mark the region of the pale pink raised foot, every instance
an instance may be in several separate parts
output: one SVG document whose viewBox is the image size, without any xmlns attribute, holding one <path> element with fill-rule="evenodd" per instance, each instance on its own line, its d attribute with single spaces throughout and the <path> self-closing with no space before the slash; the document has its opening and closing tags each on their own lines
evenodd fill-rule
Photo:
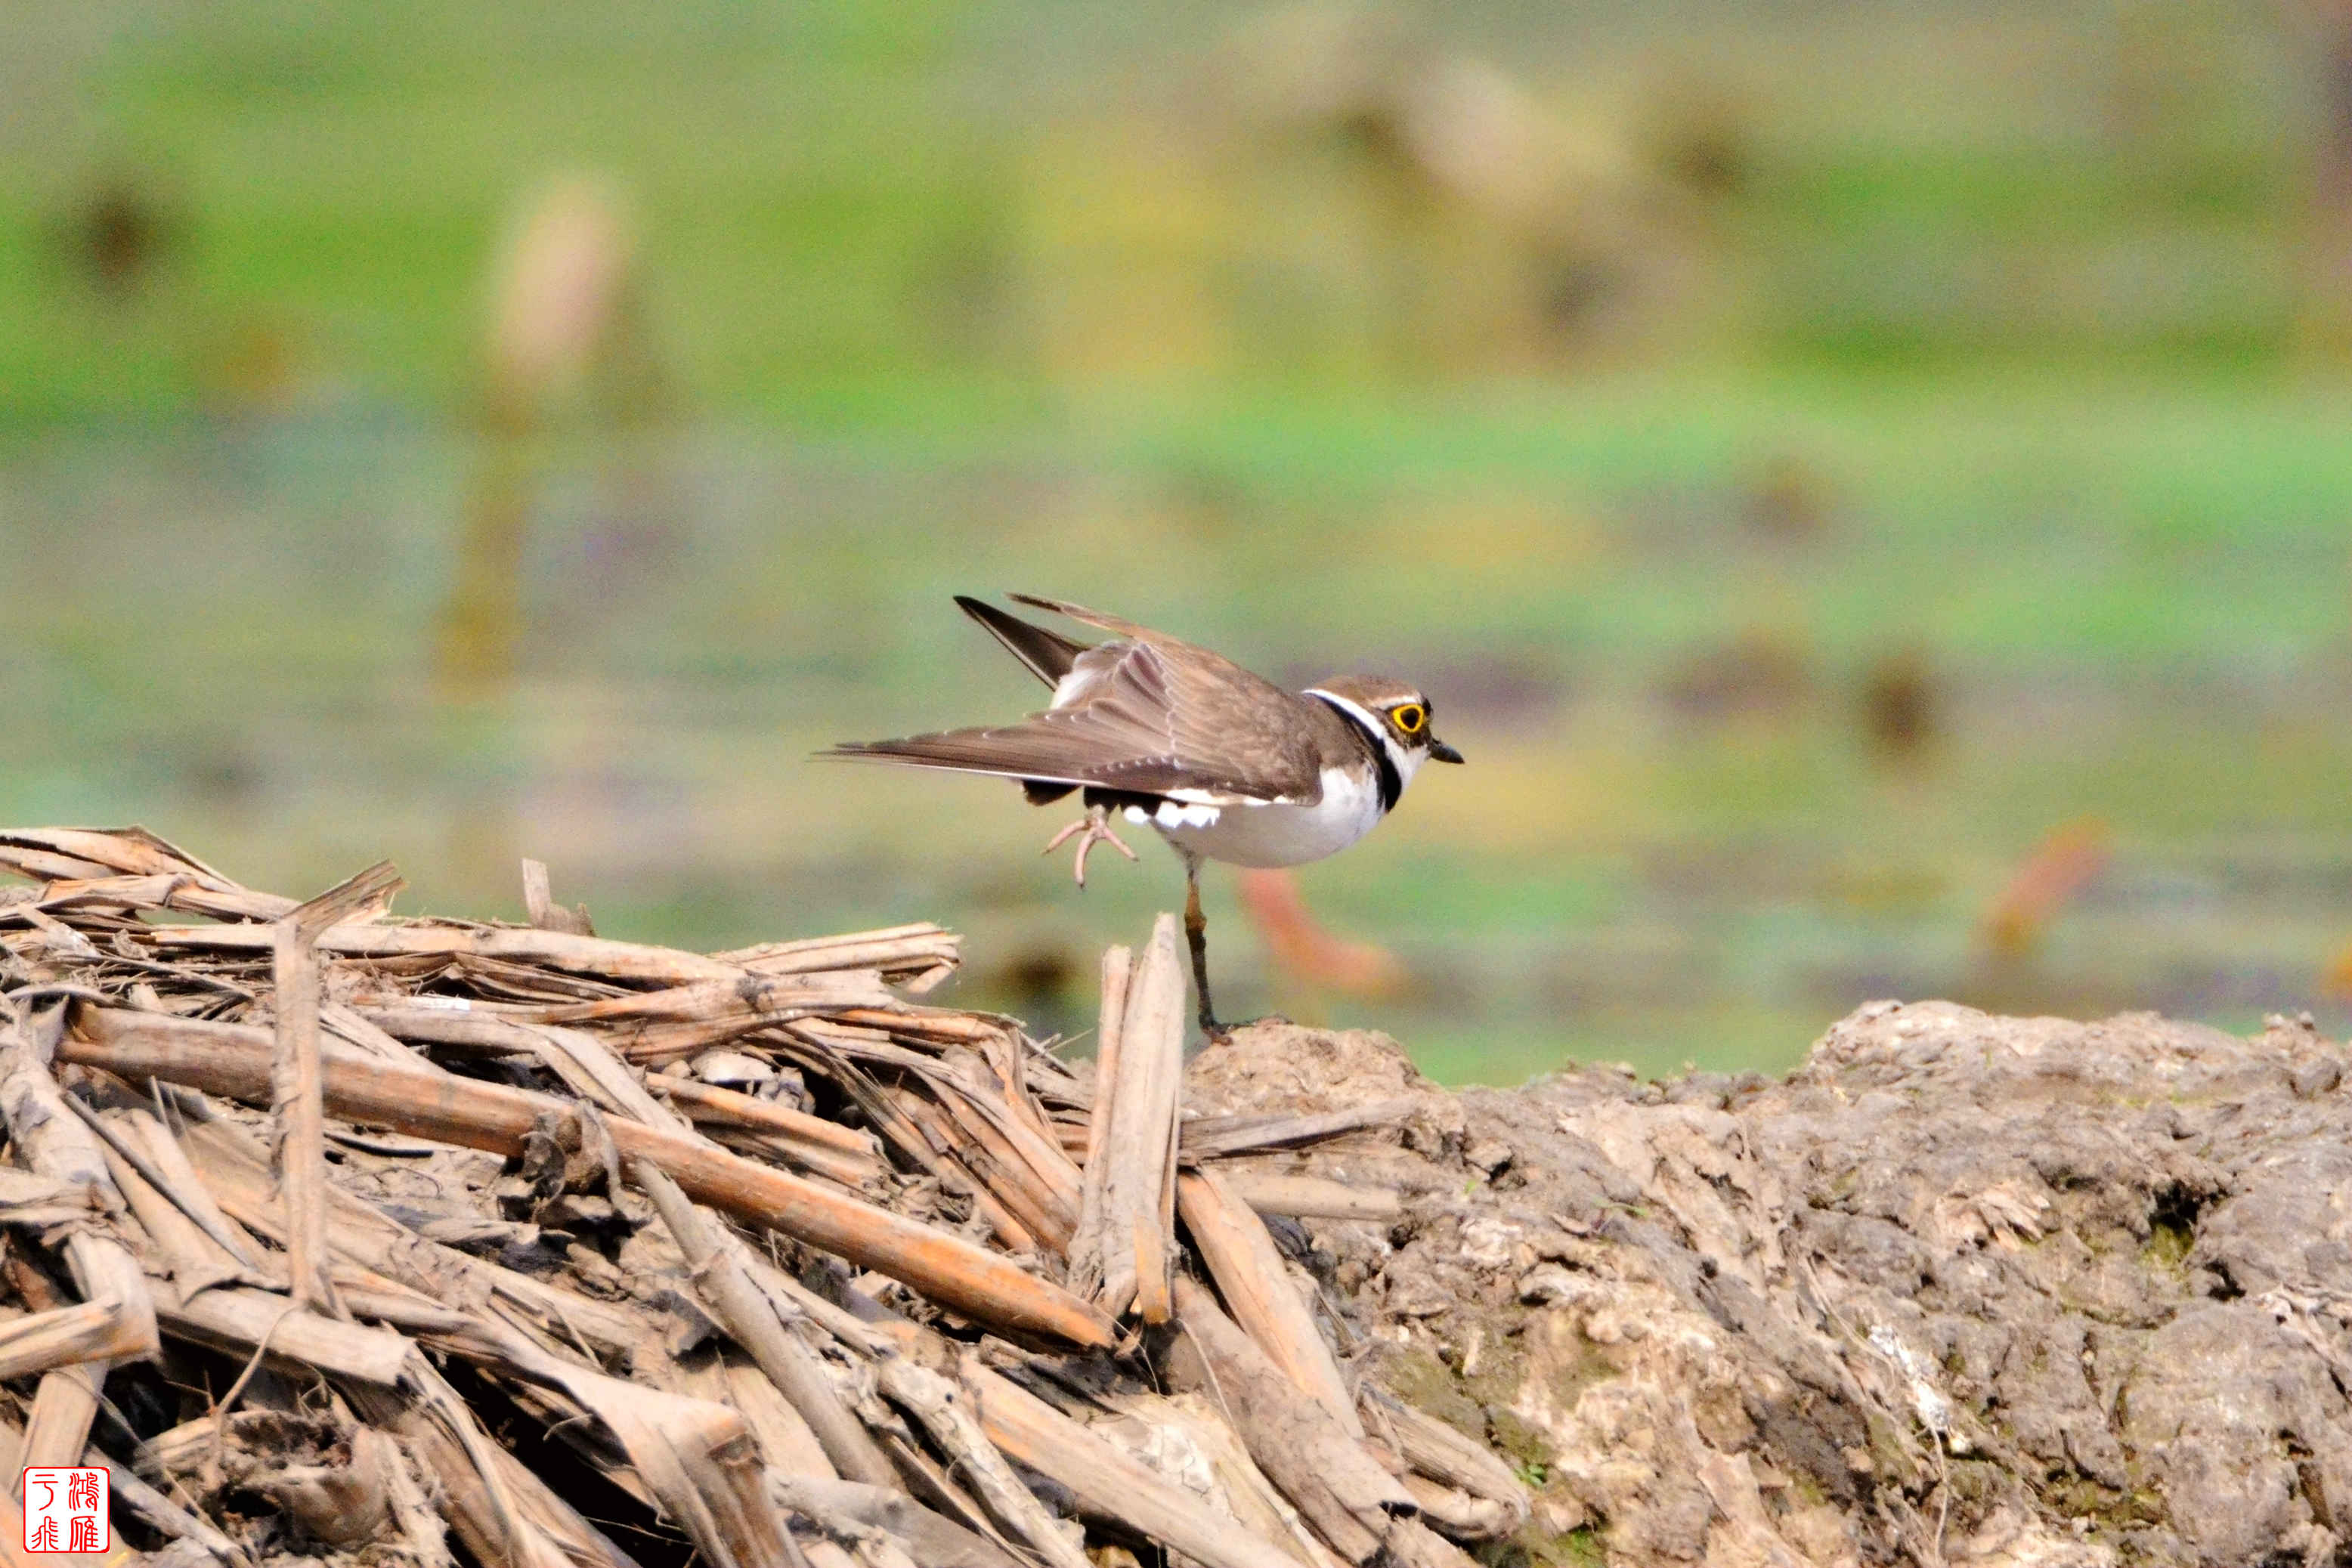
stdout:
<svg viewBox="0 0 2352 1568">
<path fill-rule="evenodd" d="M 1132 862 L 1139 858 L 1109 827 L 1108 808 L 1100 805 L 1088 807 L 1085 816 L 1062 829 L 1041 852 L 1049 853 L 1059 848 L 1074 835 L 1082 833 L 1076 853 L 1074 870 L 1076 883 L 1082 888 L 1086 885 L 1086 866 L 1089 852 L 1097 843 L 1108 842 Z"/>
</svg>

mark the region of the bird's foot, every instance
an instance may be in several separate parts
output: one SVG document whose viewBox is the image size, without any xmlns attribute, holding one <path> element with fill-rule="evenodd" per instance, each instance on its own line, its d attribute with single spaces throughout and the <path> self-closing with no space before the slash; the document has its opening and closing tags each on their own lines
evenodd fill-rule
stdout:
<svg viewBox="0 0 2352 1568">
<path fill-rule="evenodd" d="M 1281 1014 L 1268 1014 L 1255 1019 L 1234 1021 L 1223 1021 L 1204 1013 L 1198 1019 L 1205 1039 L 1212 1044 L 1227 1044 L 1235 1033 L 1242 1030 L 1265 1025 L 1292 1026 L 1293 1020 Z"/>
<path fill-rule="evenodd" d="M 1083 889 L 1086 883 L 1086 866 L 1088 854 L 1095 844 L 1108 842 L 1131 862 L 1139 857 L 1109 827 L 1108 808 L 1096 804 L 1088 808 L 1083 817 L 1062 829 L 1041 852 L 1050 854 L 1075 835 L 1080 835 L 1075 857 L 1074 873 L 1076 884 Z"/>
</svg>

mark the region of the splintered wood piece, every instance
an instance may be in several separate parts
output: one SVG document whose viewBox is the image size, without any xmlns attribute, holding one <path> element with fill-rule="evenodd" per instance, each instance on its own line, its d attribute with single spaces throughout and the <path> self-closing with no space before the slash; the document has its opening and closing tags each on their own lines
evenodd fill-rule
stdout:
<svg viewBox="0 0 2352 1568">
<path fill-rule="evenodd" d="M 1183 1125 L 1180 1150 L 1183 1159 L 1190 1162 L 1271 1149 L 1302 1146 L 1369 1127 L 1402 1121 L 1424 1103 L 1417 1097 L 1402 1096 L 1330 1112 L 1292 1116 L 1251 1115 L 1193 1119 Z"/>
<path fill-rule="evenodd" d="M 184 874 L 197 877 L 224 889 L 243 891 L 217 871 L 143 828 L 134 826 L 116 829 L 45 829 L 0 831 L 0 844 L 47 849 L 125 874 Z M 280 912 L 293 907 L 297 900 L 279 899 Z"/>
<path fill-rule="evenodd" d="M 150 1163 L 146 1174 L 136 1169 L 113 1147 L 106 1148 L 110 1173 L 159 1256 L 156 1260 L 168 1267 L 173 1292 L 184 1297 L 217 1284 L 233 1282 L 256 1285 L 276 1284 L 213 1235 L 208 1235 L 173 1198 L 148 1178 L 160 1175 Z M 103 1122 L 92 1124 L 103 1130 Z"/>
<path fill-rule="evenodd" d="M 238 918 L 254 915 L 276 903 L 245 895 L 218 894 L 192 886 L 186 875 L 102 876 L 51 877 L 29 906 L 52 915 L 79 911 L 134 915 L 164 909 Z M 58 862 L 35 852 L 11 853 L 0 849 L 0 868 L 31 873 L 43 861 L 63 869 L 79 863 L 70 862 Z"/>
<path fill-rule="evenodd" d="M 343 925 L 326 931 L 317 943 L 320 950 L 339 956 L 388 959 L 422 956 L 471 956 L 614 979 L 678 986 L 699 980 L 732 980 L 744 975 L 740 967 L 676 949 L 533 929 L 451 923 Z M 156 926 L 152 938 L 159 952 L 260 952 L 272 947 L 271 927 L 257 925 Z"/>
<path fill-rule="evenodd" d="M 895 1037 L 907 1036 L 949 1043 L 982 1044 L 1006 1027 L 1003 1021 L 961 1012 L 907 1007 L 893 1010 L 862 1008 L 845 1009 L 837 1015 L 839 1021 L 886 1030 Z"/>
<path fill-rule="evenodd" d="M 616 1118 L 607 1129 L 621 1156 L 651 1160 L 697 1199 L 898 1279 L 924 1295 L 977 1322 L 1033 1338 L 1055 1338 L 1084 1346 L 1108 1347 L 1113 1327 L 1097 1311 L 1004 1259 L 956 1237 L 689 1137 Z M 572 1115 L 572 1103 L 554 1097 L 377 1060 L 331 1041 L 321 1043 L 325 1097 L 330 1110 L 346 1119 L 507 1155 L 518 1153 L 541 1117 Z M 150 1076 L 250 1101 L 268 1094 L 268 1036 L 250 1028 L 86 1006 L 79 1011 L 83 1032 L 61 1044 L 60 1059 L 107 1068 L 136 1082 Z"/>
<path fill-rule="evenodd" d="M 1419 1518 L 1401 1517 L 1391 1521 L 1385 1542 L 1387 1559 L 1398 1568 L 1477 1568 L 1476 1563 L 1457 1546 L 1431 1531 Z"/>
<path fill-rule="evenodd" d="M 476 1561 L 490 1568 L 638 1568 L 638 1564 L 483 1430 L 478 1418 L 428 1363 L 416 1370 L 410 1392 L 354 1385 L 347 1395 L 361 1417 L 398 1437 L 444 1489 L 452 1530 Z"/>
<path fill-rule="evenodd" d="M 1528 1490 L 1514 1470 L 1486 1447 L 1439 1418 L 1383 1393 L 1367 1391 L 1367 1402 L 1375 1429 L 1398 1446 L 1400 1460 L 1415 1473 L 1405 1478 L 1427 1513 L 1455 1533 L 1476 1539 L 1497 1539 L 1515 1531 L 1527 1519 L 1533 1505 Z M 1425 1478 L 1470 1507 L 1450 1506 L 1450 1500 L 1435 1499 L 1415 1484 L 1416 1477 Z"/>
<path fill-rule="evenodd" d="M 112 1127 L 130 1145 L 144 1153 L 152 1170 L 163 1179 L 157 1189 L 235 1260 L 258 1270 L 268 1266 L 266 1257 L 247 1235 L 221 1209 L 193 1165 L 184 1147 L 163 1123 L 143 1109 L 112 1113 L 104 1124 Z"/>
<path fill-rule="evenodd" d="M 0 1224 L 34 1228 L 90 1218 L 98 1211 L 90 1189 L 28 1171 L 0 1166 Z"/>
<path fill-rule="evenodd" d="M 543 1416 L 568 1423 L 583 1411 L 600 1423 L 626 1457 L 625 1469 L 597 1459 L 614 1481 L 656 1505 L 692 1539 L 704 1559 L 715 1564 L 764 1565 L 782 1557 L 783 1524 L 765 1490 L 758 1448 L 742 1417 L 728 1406 L 624 1381 L 539 1349 L 519 1334 L 482 1321 L 452 1346 L 503 1364 L 518 1375 L 517 1402 Z"/>
<path fill-rule="evenodd" d="M 1296 1555 L 1213 1510 L 1201 1498 L 1172 1484 L 1033 1394 L 996 1372 L 982 1368 L 973 1374 L 972 1389 L 982 1428 L 1003 1454 L 1068 1489 L 1085 1513 L 1154 1539 L 1209 1568 L 1286 1568 L 1297 1563 Z"/>
<path fill-rule="evenodd" d="M 687 1115 L 699 1129 L 734 1145 L 730 1134 L 752 1139 L 752 1147 L 824 1175 L 855 1190 L 878 1183 L 888 1168 L 872 1134 L 799 1112 L 763 1098 L 665 1073 L 653 1075 L 647 1087 Z"/>
<path fill-rule="evenodd" d="M 635 1312 L 467 1254 L 425 1239 L 352 1195 L 336 1190 L 330 1240 L 337 1254 L 437 1301 L 489 1301 L 503 1319 L 526 1321 L 543 1334 L 583 1343 L 597 1354 L 614 1358 L 626 1354 L 647 1335 L 647 1322 Z M 264 1152 L 226 1119 L 192 1126 L 186 1145 L 204 1188 L 241 1222 L 275 1240 L 281 1216 L 268 1196 Z"/>
<path fill-rule="evenodd" d="M 182 1301 L 163 1300 L 156 1304 L 160 1325 L 171 1336 L 245 1355 L 261 1347 L 267 1359 L 280 1364 L 389 1386 L 397 1384 L 414 1358 L 414 1348 L 401 1333 L 325 1316 L 299 1307 L 290 1298 L 247 1288 L 221 1287 L 203 1291 Z"/>
<path fill-rule="evenodd" d="M 121 1301 L 110 1297 L 52 1309 L 0 1322 L 0 1378 L 11 1379 L 113 1356 L 121 1342 Z"/>
<path fill-rule="evenodd" d="M 1318 1402 L 1352 1438 L 1365 1436 L 1352 1396 L 1308 1307 L 1291 1281 L 1285 1260 L 1261 1219 L 1213 1173 L 1186 1174 L 1178 1178 L 1178 1205 L 1187 1228 L 1235 1321 L 1302 1392 Z"/>
<path fill-rule="evenodd" d="M 769 1483 L 783 1505 L 818 1523 L 819 1527 L 846 1535 L 877 1529 L 898 1539 L 909 1549 L 909 1560 L 927 1568 L 1026 1568 L 1026 1564 L 991 1541 L 924 1507 L 902 1492 L 856 1482 L 772 1472 Z M 844 1530 L 844 1524 L 863 1527 L 861 1531 Z"/>
<path fill-rule="evenodd" d="M 332 1311 L 332 1293 L 326 1276 L 326 1170 L 320 1050 L 322 977 L 316 948 L 322 933 L 365 910 L 380 911 L 404 883 L 389 861 L 377 863 L 286 914 L 272 928 L 275 1031 L 271 1077 L 271 1109 L 276 1124 L 278 1180 L 288 1216 L 289 1267 L 292 1299 L 297 1308 L 321 1304 Z"/>
<path fill-rule="evenodd" d="M 1471 1495 L 1413 1472 L 1407 1472 L 1401 1479 L 1414 1500 L 1421 1518 L 1453 1540 L 1476 1542 L 1497 1540 L 1511 1534 L 1524 1520 L 1498 1500 Z"/>
<path fill-rule="evenodd" d="M 1219 1174 L 1229 1190 L 1260 1215 L 1361 1220 L 1376 1222 L 1398 1218 L 1402 1213 L 1402 1198 L 1395 1190 L 1358 1186 L 1322 1177 L 1294 1175 L 1262 1175 L 1221 1168 Z"/>
<path fill-rule="evenodd" d="M 878 1164 L 877 1152 L 872 1135 L 757 1096 L 682 1077 L 662 1074 L 649 1087 L 679 1107 L 696 1123 L 727 1124 L 781 1134 L 790 1141 L 808 1143 Z"/>
<path fill-rule="evenodd" d="M 877 1362 L 877 1382 L 889 1399 L 913 1417 L 953 1464 L 953 1473 L 969 1483 L 991 1520 L 1009 1539 L 1017 1541 L 1054 1568 L 1091 1568 L 1081 1547 L 1061 1533 L 1049 1511 L 1017 1477 L 982 1427 L 971 1406 L 969 1369 L 973 1364 L 968 1350 L 964 1356 L 967 1376 L 961 1384 L 904 1355 L 887 1355 Z"/>
<path fill-rule="evenodd" d="M 893 1332 L 895 1325 L 882 1321 L 869 1322 L 848 1309 L 814 1291 L 757 1254 L 746 1252 L 743 1261 L 751 1277 L 770 1298 L 780 1316 L 801 1313 L 859 1356 L 867 1357 L 886 1353 L 900 1342 Z"/>
<path fill-rule="evenodd" d="M 754 1260 L 751 1272 L 763 1288 L 801 1309 L 847 1347 L 878 1361 L 903 1354 L 937 1368 L 957 1367 L 987 1439 L 1004 1456 L 1068 1489 L 1087 1515 L 1161 1542 L 1205 1568 L 1296 1568 L 1298 1554 L 1271 1543 L 1193 1493 L 1171 1483 L 1077 1421 L 983 1364 L 965 1358 L 941 1336 L 855 1296 L 858 1312 L 827 1300 L 771 1266 Z"/>
<path fill-rule="evenodd" d="M 326 1030 L 371 1053 L 395 1061 L 411 1061 L 415 1054 L 394 1037 L 346 1003 L 323 998 L 320 1010 L 320 1023 Z"/>
<path fill-rule="evenodd" d="M 142 828 L 107 831 L 60 829 L 0 831 L 0 866 L 40 881 L 101 878 L 110 873 L 127 877 L 161 877 L 178 885 L 163 905 L 224 920 L 275 920 L 297 905 L 297 900 L 247 890 Z"/>
<path fill-rule="evenodd" d="M 953 1131 L 961 1132 L 954 1143 L 966 1166 L 980 1176 L 1044 1244 L 1057 1252 L 1066 1249 L 1076 1220 L 1079 1178 L 1076 1169 L 1055 1149 L 1051 1165 L 1040 1156 L 1038 1147 L 1024 1136 L 1017 1120 L 990 1097 L 974 1093 L 944 1074 L 934 1074 L 929 1083 Z"/>
<path fill-rule="evenodd" d="M 849 970 L 767 977 L 739 971 L 725 979 L 705 980 L 661 990 L 534 1009 L 515 1015 L 525 1021 L 556 1024 L 645 1025 L 671 1024 L 724 1025 L 726 1034 L 744 1032 L 812 1014 L 828 1013 L 852 1007 L 887 1007 L 895 1004 L 874 970 Z M 621 1041 L 634 1041 L 633 1032 L 622 1030 Z"/>
<path fill-rule="evenodd" d="M 912 1159 L 940 1179 L 943 1188 L 951 1192 L 969 1191 L 975 1207 L 1010 1252 L 1034 1253 L 1039 1246 L 1033 1226 L 1036 1216 L 1020 1217 L 961 1155 L 971 1152 L 962 1148 L 944 1111 L 912 1089 L 893 1086 L 881 1089 L 879 1098 L 888 1110 L 888 1117 L 880 1123 L 886 1134 Z"/>
<path fill-rule="evenodd" d="M 1102 1283 L 1096 1301 L 1115 1316 L 1134 1303 L 1147 1322 L 1165 1322 L 1172 1312 L 1167 1281 L 1173 1252 L 1170 1171 L 1181 1092 L 1185 984 L 1178 956 L 1175 915 L 1162 914 L 1133 971 L 1120 1023 L 1109 1096 L 1101 1223 Z"/>
<path fill-rule="evenodd" d="M 716 959 L 737 964 L 761 975 L 784 975 L 841 969 L 874 968 L 898 981 L 906 989 L 921 994 L 952 973 L 960 960 L 961 936 L 931 923 L 914 924 L 841 936 L 772 943 L 711 955 Z"/>
<path fill-rule="evenodd" d="M 1079 1208 L 1082 1172 L 1045 1129 L 1045 1113 L 1031 1092 L 1012 1039 L 997 1041 L 985 1055 L 954 1048 L 943 1054 L 940 1069 L 928 1076 L 934 1085 L 946 1087 L 943 1101 L 961 1100 L 958 1120 L 971 1122 L 978 1134 L 1003 1147 L 1005 1155 L 1063 1217 L 1061 1246 L 1065 1246 Z"/>
<path fill-rule="evenodd" d="M 712 954 L 716 958 L 750 967 L 769 967 L 772 962 L 810 955 L 824 956 L 838 948 L 895 942 L 905 939 L 946 938 L 951 942 L 960 940 L 954 934 L 932 922 L 912 922 L 902 925 L 840 935 L 772 941 Z M 829 962 L 820 962 L 812 967 L 845 967 Z"/>
<path fill-rule="evenodd" d="M 1219 1405 L 1240 1433 L 1254 1459 L 1324 1542 L 1350 1563 L 1367 1563 L 1381 1553 L 1395 1514 L 1411 1514 L 1416 1506 L 1410 1493 L 1318 1401 L 1304 1394 L 1217 1305 L 1202 1284 L 1181 1276 L 1174 1283 L 1179 1316 L 1184 1333 L 1171 1372 Z"/>
<path fill-rule="evenodd" d="M 765 1487 L 765 1468 L 741 1416 L 727 1406 L 679 1396 L 596 1374 L 574 1371 L 562 1380 L 562 1390 L 596 1416 L 617 1438 L 635 1472 L 672 1521 L 688 1533 L 707 1561 L 721 1568 L 759 1568 L 785 1560 L 785 1525 Z"/>
<path fill-rule="evenodd" d="M 1067 1252 L 1067 1278 L 1074 1291 L 1091 1299 L 1101 1300 L 1107 1269 L 1106 1196 L 1110 1161 L 1108 1155 L 1117 1088 L 1121 1029 L 1133 966 L 1131 949 L 1117 944 L 1106 949 L 1102 962 L 1093 1103 L 1088 1111 L 1083 1145 L 1079 1217 Z"/>
<path fill-rule="evenodd" d="M 749 1131 L 726 1124 L 701 1123 L 698 1126 L 719 1144 L 733 1151 L 838 1184 L 845 1191 L 871 1197 L 884 1190 L 883 1176 L 887 1167 L 877 1161 L 861 1161 L 824 1147 L 802 1143 L 782 1134 Z"/>
<path fill-rule="evenodd" d="M 609 1112 L 680 1134 L 692 1134 L 689 1119 L 649 1092 L 638 1074 L 619 1058 L 604 1040 L 584 1030 L 551 1025 L 519 1025 L 520 1040 L 576 1095 Z"/>
<path fill-rule="evenodd" d="M 582 1030 L 524 1022 L 483 1011 L 433 1007 L 371 1008 L 366 1016 L 397 1040 L 535 1055 L 577 1092 L 613 1111 L 656 1124 L 683 1128 L 677 1113 L 703 1126 L 748 1129 L 784 1140 L 784 1156 L 856 1189 L 879 1179 L 885 1168 L 870 1135 L 751 1096 L 663 1073 L 646 1085 L 601 1038 Z"/>
<path fill-rule="evenodd" d="M 585 936 L 596 935 L 584 905 L 571 909 L 555 903 L 552 896 L 548 868 L 543 862 L 525 857 L 521 862 L 521 877 L 529 924 L 537 928 Z"/>
<path fill-rule="evenodd" d="M 17 1468 L 74 1464 L 85 1448 L 97 1409 L 99 1386 L 111 1360 L 151 1358 L 160 1347 L 154 1304 L 143 1270 L 131 1251 L 111 1232 L 92 1225 L 77 1225 L 64 1247 L 69 1271 L 85 1301 L 114 1301 L 117 1339 L 111 1358 L 57 1368 L 42 1377 Z M 47 1061 L 62 1030 L 62 1017 L 54 1011 L 26 1019 L 12 1005 L 0 1007 L 0 1104 L 16 1155 L 37 1175 L 89 1190 L 101 1208 L 131 1226 L 96 1135 L 67 1107 Z M 0 1477 L 0 1486 L 13 1492 L 21 1481 Z"/>
<path fill-rule="evenodd" d="M 21 843 L 22 834 L 0 834 L 0 867 L 26 879 L 48 884 L 110 880 L 108 865 Z"/>
<path fill-rule="evenodd" d="M 732 1348 L 689 1362 L 674 1362 L 649 1370 L 632 1366 L 633 1375 L 663 1377 L 673 1391 L 727 1404 L 743 1416 L 758 1442 L 771 1474 L 781 1472 L 832 1477 L 838 1473 L 814 1431 L 773 1381 L 758 1364 Z"/>
<path fill-rule="evenodd" d="M 751 1355 L 813 1431 L 837 1474 L 876 1486 L 896 1486 L 898 1476 L 878 1446 L 840 1396 L 817 1357 L 778 1318 L 765 1293 L 752 1281 L 739 1254 L 740 1245 L 715 1220 L 699 1212 L 670 1177 L 650 1163 L 640 1159 L 631 1166 L 631 1177 L 651 1198 L 684 1255 L 698 1290 L 710 1303 L 730 1337 Z"/>
</svg>

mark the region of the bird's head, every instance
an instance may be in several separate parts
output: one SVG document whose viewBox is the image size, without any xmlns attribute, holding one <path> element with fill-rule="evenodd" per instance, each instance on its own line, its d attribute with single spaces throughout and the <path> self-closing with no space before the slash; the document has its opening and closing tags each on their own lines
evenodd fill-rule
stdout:
<svg viewBox="0 0 2352 1568">
<path fill-rule="evenodd" d="M 1462 754 L 1435 736 L 1433 707 L 1426 695 L 1402 681 L 1376 675 L 1341 675 L 1319 683 L 1312 691 L 1341 703 L 1372 728 L 1403 779 L 1408 781 L 1424 759 L 1457 764 L 1464 762 Z"/>
</svg>

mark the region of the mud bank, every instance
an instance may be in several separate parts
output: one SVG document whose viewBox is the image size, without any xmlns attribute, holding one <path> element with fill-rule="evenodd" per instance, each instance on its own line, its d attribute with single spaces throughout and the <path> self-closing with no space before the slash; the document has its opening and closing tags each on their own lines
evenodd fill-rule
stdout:
<svg viewBox="0 0 2352 1568">
<path fill-rule="evenodd" d="M 1874 1002 L 1833 1026 L 1787 1080 L 1698 1074 L 1660 1084 L 1588 1066 L 1509 1091 L 1436 1089 L 1382 1036 L 1261 1025 L 1195 1059 L 1187 1108 L 1197 1113 L 1318 1111 L 1410 1094 L 1422 1103 L 1402 1124 L 1256 1166 L 1402 1192 L 1401 1218 L 1276 1222 L 1353 1370 L 1507 1456 L 1536 1493 L 1526 1526 L 1478 1554 L 1497 1563 L 1759 1565 L 1904 1562 L 2049 1565 L 2352 1563 L 2352 1095 L 2346 1050 L 2284 1019 L 2251 1040 L 2139 1014 L 2093 1023 L 1993 1017 L 1951 1004 Z"/>
</svg>

